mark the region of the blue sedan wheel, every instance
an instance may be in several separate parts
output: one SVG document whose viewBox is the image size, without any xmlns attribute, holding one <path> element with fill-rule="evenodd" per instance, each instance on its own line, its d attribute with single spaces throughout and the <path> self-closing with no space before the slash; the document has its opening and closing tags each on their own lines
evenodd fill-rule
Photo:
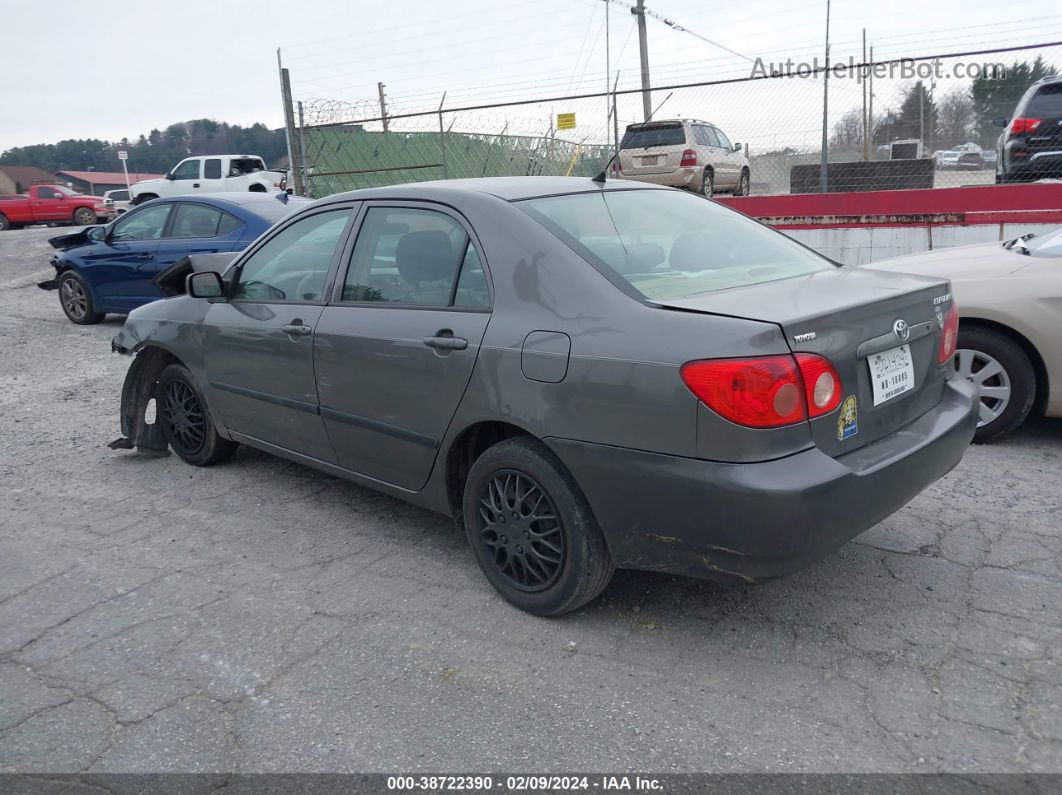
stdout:
<svg viewBox="0 0 1062 795">
<path fill-rule="evenodd" d="M 60 275 L 58 289 L 61 306 L 68 319 L 75 324 L 84 325 L 98 324 L 106 314 L 95 311 L 93 299 L 90 291 L 82 278 L 77 272 L 69 270 Z"/>
</svg>

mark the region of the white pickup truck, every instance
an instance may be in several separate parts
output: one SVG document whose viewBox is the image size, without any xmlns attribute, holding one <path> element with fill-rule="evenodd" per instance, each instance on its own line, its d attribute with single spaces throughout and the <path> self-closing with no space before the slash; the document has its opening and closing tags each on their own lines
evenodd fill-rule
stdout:
<svg viewBox="0 0 1062 795">
<path fill-rule="evenodd" d="M 264 161 L 259 156 L 237 154 L 189 157 L 179 163 L 161 179 L 143 180 L 131 186 L 131 203 L 135 205 L 155 198 L 198 193 L 249 191 L 268 192 L 284 190 L 286 186 L 286 173 L 266 170 Z"/>
</svg>

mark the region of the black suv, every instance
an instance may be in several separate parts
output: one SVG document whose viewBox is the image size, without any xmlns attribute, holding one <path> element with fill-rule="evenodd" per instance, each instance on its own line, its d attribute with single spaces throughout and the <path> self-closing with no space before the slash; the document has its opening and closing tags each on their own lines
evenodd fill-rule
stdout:
<svg viewBox="0 0 1062 795">
<path fill-rule="evenodd" d="M 1031 181 L 1044 178 L 1062 178 L 1062 77 L 1055 76 L 1041 80 L 1031 86 L 1018 103 L 1012 119 L 996 119 L 996 124 L 1007 128 L 999 138 L 996 177 L 996 183 Z"/>
</svg>

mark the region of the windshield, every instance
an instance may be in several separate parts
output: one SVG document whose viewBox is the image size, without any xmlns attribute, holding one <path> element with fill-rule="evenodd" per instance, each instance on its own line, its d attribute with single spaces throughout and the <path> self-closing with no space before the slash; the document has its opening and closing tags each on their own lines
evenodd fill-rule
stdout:
<svg viewBox="0 0 1062 795">
<path fill-rule="evenodd" d="M 1012 246 L 1012 250 L 1019 250 L 1032 256 L 1045 257 L 1062 257 L 1062 228 L 1039 235 L 1028 235 L 1018 239 L 1024 244 Z"/>
<path fill-rule="evenodd" d="M 620 149 L 629 149 L 644 148 L 656 146 L 668 146 L 681 145 L 685 143 L 685 132 L 680 124 L 672 124 L 638 128 L 628 128 L 620 145 Z"/>
<path fill-rule="evenodd" d="M 830 261 L 777 232 L 723 206 L 688 193 L 666 190 L 618 190 L 566 195 L 522 201 L 519 205 L 583 257 L 608 269 L 648 300 L 666 300 L 797 276 L 836 267 Z"/>
</svg>

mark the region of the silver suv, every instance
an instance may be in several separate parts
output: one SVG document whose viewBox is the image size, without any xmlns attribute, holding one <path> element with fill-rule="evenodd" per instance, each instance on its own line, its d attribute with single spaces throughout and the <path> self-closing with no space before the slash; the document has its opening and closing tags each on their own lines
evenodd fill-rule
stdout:
<svg viewBox="0 0 1062 795">
<path fill-rule="evenodd" d="M 749 195 L 750 177 L 749 163 L 739 144 L 732 144 L 719 128 L 707 122 L 695 120 L 663 120 L 629 125 L 621 142 L 618 161 L 612 168 L 612 177 L 687 189 L 711 197 L 715 191 L 727 191 L 739 195 Z"/>
</svg>

